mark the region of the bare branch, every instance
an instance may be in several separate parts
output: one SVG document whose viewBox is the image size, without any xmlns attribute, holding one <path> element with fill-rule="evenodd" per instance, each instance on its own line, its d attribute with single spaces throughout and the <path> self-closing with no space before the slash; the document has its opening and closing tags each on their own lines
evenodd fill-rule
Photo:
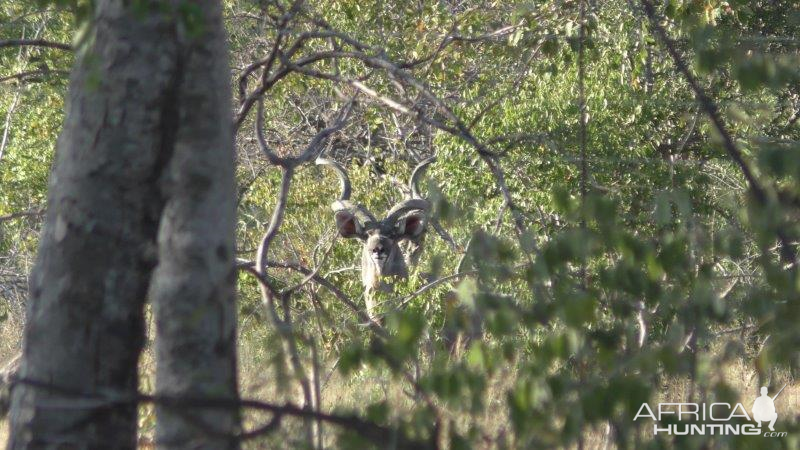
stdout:
<svg viewBox="0 0 800 450">
<path fill-rule="evenodd" d="M 342 129 L 350 115 L 356 98 L 352 97 L 339 111 L 337 117 L 333 124 L 329 126 L 317 133 L 307 146 L 305 150 L 294 160 L 294 164 L 299 165 L 316 158 L 322 150 L 322 143 L 334 133 Z"/>
<path fill-rule="evenodd" d="M 289 191 L 294 170 L 295 169 L 291 166 L 281 168 L 283 169 L 278 199 L 269 226 L 263 237 L 257 253 L 256 262 L 256 269 L 259 274 L 266 276 L 267 262 L 269 248 L 272 241 L 276 235 L 282 223 L 288 200 Z"/>
<path fill-rule="evenodd" d="M 306 276 L 310 276 L 311 281 L 323 287 L 327 290 L 354 312 L 358 315 L 359 319 L 364 322 L 371 322 L 368 316 L 360 309 L 356 303 L 334 284 L 318 274 L 313 274 L 312 270 L 299 264 L 285 262 L 267 261 L 267 266 L 273 268 L 287 269 L 298 272 Z M 259 281 L 263 282 L 262 277 L 254 271 L 255 263 L 251 261 L 238 261 L 237 267 L 254 275 Z"/>
<path fill-rule="evenodd" d="M 452 281 L 464 278 L 468 276 L 477 274 L 478 270 L 468 270 L 468 271 L 452 274 L 438 279 L 423 286 L 416 291 L 402 298 L 397 307 L 404 307 L 412 300 L 423 293 L 440 285 L 449 281 Z"/>
<path fill-rule="evenodd" d="M 263 97 L 258 99 L 257 116 L 255 121 L 256 127 L 256 134 L 258 143 L 260 148 L 272 165 L 280 166 L 284 166 L 284 160 L 277 155 L 269 146 L 264 135 L 263 127 L 264 119 L 263 114 L 264 110 L 263 103 Z"/>
<path fill-rule="evenodd" d="M 436 447 L 432 443 L 410 439 L 397 429 L 383 426 L 363 419 L 355 415 L 331 414 L 300 407 L 292 403 L 276 404 L 254 399 L 237 399 L 202 397 L 179 397 L 138 393 L 111 392 L 107 390 L 102 394 L 83 392 L 77 389 L 37 380 L 13 376 L 10 380 L 11 385 L 24 385 L 53 392 L 72 400 L 70 404 L 72 408 L 91 407 L 95 408 L 100 405 L 114 406 L 129 404 L 154 404 L 176 409 L 247 409 L 268 412 L 278 417 L 286 416 L 323 421 L 352 431 L 380 445 L 385 443 L 387 438 L 396 439 L 398 449 L 431 449 Z M 239 439 L 250 439 L 270 432 L 276 428 L 280 419 L 274 419 L 267 425 L 248 432 L 244 432 L 233 437 Z"/>
<path fill-rule="evenodd" d="M 55 75 L 64 76 L 69 74 L 69 71 L 59 70 L 34 70 L 32 71 L 26 71 L 4 77 L 0 77 L 0 83 L 9 81 L 14 80 L 24 80 L 28 78 L 44 75 Z"/>
<path fill-rule="evenodd" d="M 724 148 L 731 158 L 739 167 L 748 183 L 750 191 L 757 202 L 762 206 L 766 206 L 769 202 L 767 191 L 760 183 L 744 158 L 743 154 L 737 147 L 721 116 L 718 106 L 707 94 L 690 70 L 683 57 L 678 50 L 674 42 L 669 36 L 665 28 L 661 25 L 653 4 L 650 0 L 641 0 L 645 12 L 657 37 L 661 40 L 671 57 L 677 69 L 682 74 L 693 91 L 700 106 L 709 118 L 722 139 Z M 786 233 L 782 228 L 777 228 L 776 233 L 781 243 L 780 253 L 785 262 L 795 265 L 796 260 L 795 251 Z"/>
<path fill-rule="evenodd" d="M 333 124 L 318 132 L 312 139 L 303 151 L 297 157 L 281 157 L 274 152 L 269 146 L 264 135 L 263 124 L 264 120 L 263 113 L 263 98 L 259 98 L 258 102 L 256 122 L 256 131 L 257 139 L 260 148 L 271 164 L 285 169 L 294 168 L 311 160 L 316 158 L 322 150 L 322 145 L 329 136 L 343 128 L 352 110 L 355 100 L 353 97 L 340 109 Z"/>
<path fill-rule="evenodd" d="M 37 209 L 32 209 L 28 211 L 17 212 L 2 216 L 0 216 L 0 222 L 8 221 L 24 217 L 38 217 L 42 216 L 45 212 L 45 208 L 35 208 Z"/>
<path fill-rule="evenodd" d="M 8 40 L 0 40 L 0 48 L 25 46 L 29 46 L 49 48 L 71 51 L 73 50 L 72 46 L 68 44 L 44 40 L 45 39 L 12 39 Z"/>
</svg>

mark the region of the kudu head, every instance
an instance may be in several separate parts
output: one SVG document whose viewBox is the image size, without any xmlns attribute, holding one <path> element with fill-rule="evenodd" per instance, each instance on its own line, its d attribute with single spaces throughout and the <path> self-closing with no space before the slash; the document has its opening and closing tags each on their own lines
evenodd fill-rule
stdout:
<svg viewBox="0 0 800 450">
<path fill-rule="evenodd" d="M 345 238 L 359 239 L 363 243 L 361 267 L 363 283 L 368 296 L 368 310 L 371 310 L 369 293 L 381 287 L 381 278 L 393 276 L 403 278 L 408 277 L 408 265 L 424 239 L 431 204 L 420 196 L 417 184 L 420 177 L 424 171 L 436 158 L 430 158 L 417 165 L 412 174 L 409 184 L 410 197 L 396 204 L 389 210 L 384 218 L 380 220 L 363 206 L 350 201 L 351 189 L 350 181 L 346 171 L 338 162 L 325 158 L 317 158 L 316 163 L 332 167 L 338 174 L 341 185 L 341 194 L 339 199 L 331 204 L 339 234 Z M 404 252 L 399 244 L 407 242 L 411 248 Z M 372 317 L 372 311 L 368 311 Z"/>
</svg>

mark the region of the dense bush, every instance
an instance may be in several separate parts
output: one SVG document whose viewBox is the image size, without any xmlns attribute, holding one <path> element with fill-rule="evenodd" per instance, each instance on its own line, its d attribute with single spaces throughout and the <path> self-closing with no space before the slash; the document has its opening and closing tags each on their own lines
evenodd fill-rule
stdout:
<svg viewBox="0 0 800 450">
<path fill-rule="evenodd" d="M 755 180 L 747 180 L 713 121 L 638 2 L 454 2 L 310 2 L 293 12 L 287 2 L 225 1 L 235 90 L 244 67 L 268 55 L 279 35 L 285 51 L 306 32 L 325 32 L 288 57 L 293 61 L 330 51 L 344 53 L 292 71 L 265 90 L 266 142 L 280 155 L 296 154 L 335 117 L 343 102 L 358 93 L 349 122 L 328 141 L 325 153 L 348 166 L 355 200 L 381 213 L 403 196 L 397 187 L 424 156 L 438 156 L 423 184 L 444 232 L 429 228 L 423 255 L 408 279 L 378 298 L 386 303 L 383 326 L 370 328 L 342 299 L 364 306 L 358 267 L 360 245 L 336 237 L 330 203 L 338 197 L 338 182 L 328 170 L 305 163 L 295 173 L 284 218 L 268 258 L 301 271 L 275 267 L 268 272 L 269 283 L 286 293 L 276 305 L 264 305 L 254 278 L 240 273 L 240 341 L 244 396 L 299 401 L 298 380 L 319 387 L 323 411 L 352 411 L 412 439 L 436 441 L 450 448 L 622 447 L 740 448 L 797 447 L 797 391 L 792 381 L 800 364 L 800 282 L 796 261 L 800 199 L 800 60 L 796 38 L 800 29 L 800 10 L 793 2 L 672 0 L 656 7 L 656 18 L 710 100 Z M 19 320 L 38 221 L 61 113 L 70 54 L 51 49 L 0 49 L 0 119 L 6 117 L 0 164 L 0 318 Z M 644 402 L 751 402 L 761 385 L 775 392 L 789 382 L 779 405 L 781 438 L 718 436 L 653 436 L 650 422 L 632 420 Z M 253 129 L 255 112 L 237 117 L 244 97 L 238 97 L 233 116 L 242 119 L 237 137 L 239 166 L 239 259 L 252 262 L 279 195 L 280 174 L 260 152 Z M 0 2 L 0 39 L 36 34 L 68 43 L 84 17 L 62 9 L 42 11 L 22 1 Z M 286 421 L 287 435 L 256 437 L 251 446 L 307 446 L 301 422 Z M 356 435 L 325 424 L 325 445 L 358 448 L 368 444 Z M 291 330 L 279 333 L 269 311 L 274 307 L 284 323 L 291 317 Z M 261 75 L 256 71 L 242 93 L 252 93 Z M 41 74 L 6 79 L 35 67 Z M 143 434 L 152 425 L 143 409 Z"/>
</svg>

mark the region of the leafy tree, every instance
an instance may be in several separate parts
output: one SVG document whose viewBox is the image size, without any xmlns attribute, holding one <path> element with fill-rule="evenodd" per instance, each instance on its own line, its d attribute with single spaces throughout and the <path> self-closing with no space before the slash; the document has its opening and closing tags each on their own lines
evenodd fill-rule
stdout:
<svg viewBox="0 0 800 450">
<path fill-rule="evenodd" d="M 567 447 L 792 448 L 798 426 L 790 396 L 781 396 L 779 426 L 789 437 L 653 435 L 650 421 L 632 421 L 643 402 L 750 402 L 765 384 L 774 392 L 794 379 L 798 363 L 798 154 L 799 112 L 797 36 L 800 12 L 794 2 L 688 1 L 387 2 L 230 0 L 222 3 L 231 48 L 238 191 L 237 247 L 240 367 L 244 430 L 235 437 L 253 447 L 563 448 Z M 421 257 L 408 276 L 377 296 L 384 314 L 374 322 L 365 315 L 357 242 L 338 238 L 331 204 L 340 193 L 332 171 L 312 164 L 316 155 L 339 161 L 350 173 L 352 201 L 382 212 L 404 197 L 409 171 L 421 160 L 436 155 L 421 189 L 434 208 Z M 25 75 L 15 81 L 41 97 L 25 97 L 18 105 L 0 174 L 20 189 L 0 193 L 2 215 L 37 211 L 48 169 L 47 151 L 53 131 L 57 116 L 36 112 L 42 97 L 57 102 L 64 90 L 57 79 Z M 4 267 L 24 275 L 24 257 L 36 241 L 34 214 L 4 220 Z M 51 40 L 65 42 L 71 26 L 61 17 L 47 22 Z M 153 410 L 141 409 L 141 439 L 152 437 Z M 54 69 L 70 53 L 40 50 Z M 14 21 L 2 38 L 20 38 L 20 21 Z M 142 367 L 143 390 L 150 392 L 148 367 Z M 8 17 L 24 15 L 17 4 Z M 14 60 L 18 54 L 6 51 L 0 57 Z M 2 298 L 20 298 L 7 288 Z"/>
</svg>

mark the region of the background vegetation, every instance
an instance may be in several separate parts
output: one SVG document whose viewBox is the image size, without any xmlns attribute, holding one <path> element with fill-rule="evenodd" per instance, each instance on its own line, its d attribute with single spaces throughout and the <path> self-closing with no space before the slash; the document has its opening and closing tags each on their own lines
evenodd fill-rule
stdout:
<svg viewBox="0 0 800 450">
<path fill-rule="evenodd" d="M 623 1 L 370 1 L 285 2 L 238 0 L 224 2 L 232 51 L 232 82 L 240 95 L 232 109 L 238 127 L 239 259 L 250 262 L 271 219 L 281 177 L 257 146 L 253 114 L 241 108 L 255 88 L 264 87 L 266 140 L 279 155 L 297 154 L 333 118 L 347 99 L 356 99 L 347 124 L 331 138 L 324 152 L 349 167 L 355 200 L 381 212 L 403 197 L 399 189 L 418 160 L 436 154 L 425 185 L 444 233 L 430 228 L 422 258 L 409 279 L 384 296 L 386 315 L 382 329 L 369 328 L 346 301 L 364 307 L 358 266 L 360 246 L 336 238 L 329 204 L 338 196 L 338 183 L 329 171 L 306 164 L 295 175 L 284 220 L 271 247 L 269 281 L 288 295 L 275 309 L 292 322 L 289 337 L 275 326 L 252 278 L 242 271 L 239 277 L 241 390 L 243 397 L 303 402 L 303 382 L 317 387 L 315 409 L 353 413 L 414 438 L 436 442 L 448 448 L 558 448 L 565 447 L 798 448 L 800 404 L 794 378 L 800 363 L 800 282 L 796 260 L 800 210 L 800 10 L 794 2 L 764 1 L 673 0 L 656 5 L 653 21 L 639 3 Z M 0 362 L 17 353 L 26 295 L 26 277 L 35 251 L 52 153 L 61 122 L 71 52 L 52 48 L 7 46 L 0 53 Z M 777 404 L 784 438 L 653 436 L 651 423 L 632 420 L 643 401 L 752 402 L 762 385 L 774 392 L 789 383 Z M 86 4 L 0 1 L 0 39 L 42 39 L 73 44 L 80 52 Z M 253 437 L 247 448 L 320 446 L 305 433 L 313 424 L 286 417 L 278 432 Z M 249 65 L 269 55 L 278 39 L 284 54 L 271 73 L 288 68 L 286 76 L 264 86 L 260 71 L 242 79 Z M 323 447 L 359 448 L 372 444 L 326 423 L 320 433 Z M 149 407 L 141 407 L 141 445 L 150 443 L 154 417 Z M 700 101 L 668 46 L 674 47 L 706 96 Z M 152 356 L 142 357 L 142 391 L 152 390 Z M 301 58 L 338 51 L 343 53 L 302 66 Z M 296 342 L 299 359 L 289 364 L 284 343 Z M 316 33 L 292 56 L 287 50 L 309 33 Z M 251 413 L 245 420 L 251 428 L 270 419 Z M 708 113 L 710 107 L 722 119 L 723 132 Z"/>
</svg>

